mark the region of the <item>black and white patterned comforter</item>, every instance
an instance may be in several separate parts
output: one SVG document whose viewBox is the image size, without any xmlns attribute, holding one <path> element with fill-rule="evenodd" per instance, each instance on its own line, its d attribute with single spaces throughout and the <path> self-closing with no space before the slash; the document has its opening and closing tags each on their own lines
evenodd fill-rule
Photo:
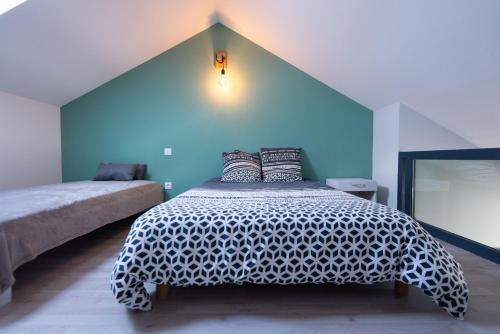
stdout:
<svg viewBox="0 0 500 334">
<path fill-rule="evenodd" d="M 262 284 L 266 283 L 283 284 L 332 282 L 340 284 L 351 282 L 366 284 L 377 282 L 398 280 L 421 289 L 452 316 L 462 319 L 467 309 L 468 291 L 461 267 L 448 252 L 413 219 L 399 211 L 311 182 L 271 184 L 230 184 L 212 181 L 151 209 L 135 221 L 113 269 L 111 281 L 112 292 L 120 303 L 134 309 L 149 310 L 152 306 L 150 297 L 144 287 L 145 282 L 182 286 L 248 282 Z"/>
</svg>

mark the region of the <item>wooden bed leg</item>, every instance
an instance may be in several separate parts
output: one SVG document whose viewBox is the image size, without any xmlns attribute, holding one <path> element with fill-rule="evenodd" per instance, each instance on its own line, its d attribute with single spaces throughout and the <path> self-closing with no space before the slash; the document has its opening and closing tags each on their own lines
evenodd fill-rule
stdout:
<svg viewBox="0 0 500 334">
<path fill-rule="evenodd" d="M 167 297 L 169 293 L 169 286 L 165 284 L 157 284 L 156 287 L 156 299 L 159 300 L 165 300 Z"/>
<path fill-rule="evenodd" d="M 409 287 L 408 285 L 404 283 L 399 281 L 395 281 L 394 284 L 394 291 L 397 297 L 403 297 L 408 296 L 409 292 Z"/>
</svg>

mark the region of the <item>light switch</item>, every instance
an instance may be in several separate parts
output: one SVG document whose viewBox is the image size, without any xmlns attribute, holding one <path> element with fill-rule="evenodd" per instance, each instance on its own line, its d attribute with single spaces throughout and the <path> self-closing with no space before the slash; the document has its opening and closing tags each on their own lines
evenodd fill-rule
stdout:
<svg viewBox="0 0 500 334">
<path fill-rule="evenodd" d="M 169 156 L 172 155 L 172 148 L 164 148 L 164 154 L 165 156 Z"/>
<path fill-rule="evenodd" d="M 167 189 L 172 189 L 172 182 L 170 181 L 168 181 L 164 183 L 164 188 Z"/>
</svg>

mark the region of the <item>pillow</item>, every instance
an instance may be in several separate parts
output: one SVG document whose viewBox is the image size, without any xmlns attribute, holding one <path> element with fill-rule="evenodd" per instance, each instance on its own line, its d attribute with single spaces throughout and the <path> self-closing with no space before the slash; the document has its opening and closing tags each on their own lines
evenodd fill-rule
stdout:
<svg viewBox="0 0 500 334">
<path fill-rule="evenodd" d="M 147 166 L 146 164 L 136 164 L 136 171 L 133 179 L 136 180 L 144 180 L 146 176 Z"/>
<path fill-rule="evenodd" d="M 249 153 L 237 150 L 229 153 L 223 152 L 223 165 L 222 182 L 261 182 L 261 165 L 259 153 Z"/>
<path fill-rule="evenodd" d="M 128 181 L 133 180 L 136 173 L 137 165 L 135 164 L 122 164 L 104 163 L 100 163 L 97 169 L 96 174 L 93 180 L 96 181 L 107 181 L 111 180 L 124 181 Z"/>
<path fill-rule="evenodd" d="M 287 182 L 302 181 L 301 155 L 301 148 L 262 148 L 261 151 L 262 168 L 263 182 Z"/>
</svg>

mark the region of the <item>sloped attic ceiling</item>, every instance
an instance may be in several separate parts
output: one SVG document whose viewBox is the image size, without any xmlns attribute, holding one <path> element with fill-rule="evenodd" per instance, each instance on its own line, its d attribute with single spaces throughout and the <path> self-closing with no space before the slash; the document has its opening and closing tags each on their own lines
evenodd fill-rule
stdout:
<svg viewBox="0 0 500 334">
<path fill-rule="evenodd" d="M 0 16 L 0 90 L 61 106 L 153 57 L 212 25 L 214 6 L 213 1 L 195 0 L 30 0 Z"/>
<path fill-rule="evenodd" d="M 219 21 L 335 89 L 374 110 L 400 100 L 480 147 L 500 146 L 500 42 L 500 0 L 382 0 L 378 1 L 364 0 L 181 0 L 136 1 L 132 0 L 30 0 L 0 17 L 0 89 L 53 104 L 62 105 L 149 59 Z"/>
<path fill-rule="evenodd" d="M 401 101 L 433 120 L 480 147 L 500 146 L 500 1 L 494 0 L 327 0 L 321 1 L 277 0 L 269 1 L 259 0 L 245 1 L 217 0 L 217 6 L 222 23 L 332 87 L 373 110 Z"/>
</svg>

